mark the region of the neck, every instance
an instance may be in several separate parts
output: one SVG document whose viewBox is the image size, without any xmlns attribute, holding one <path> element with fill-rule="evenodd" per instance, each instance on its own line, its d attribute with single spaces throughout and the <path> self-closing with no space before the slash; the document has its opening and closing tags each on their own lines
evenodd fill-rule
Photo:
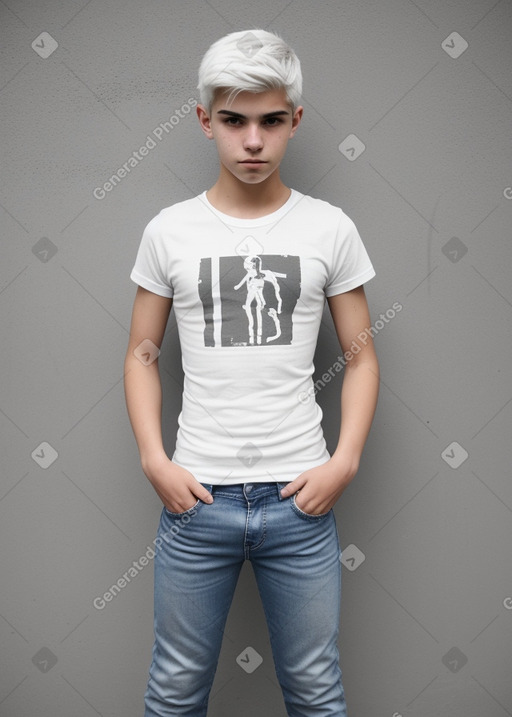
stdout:
<svg viewBox="0 0 512 717">
<path fill-rule="evenodd" d="M 256 218 L 270 213 L 280 208 L 290 196 L 290 190 L 281 180 L 277 170 L 265 180 L 256 184 L 242 183 L 222 166 L 218 180 L 207 192 L 207 197 L 211 204 L 220 211 L 229 215 L 240 218 Z"/>
</svg>

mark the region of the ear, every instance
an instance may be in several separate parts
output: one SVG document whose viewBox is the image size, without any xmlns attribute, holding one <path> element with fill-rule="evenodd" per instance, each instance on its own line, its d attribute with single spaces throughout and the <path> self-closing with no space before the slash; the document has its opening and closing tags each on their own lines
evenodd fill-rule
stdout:
<svg viewBox="0 0 512 717">
<path fill-rule="evenodd" d="M 289 137 L 292 138 L 294 135 L 301 121 L 303 113 L 303 106 L 300 106 L 295 109 L 292 119 L 292 125 Z"/>
<path fill-rule="evenodd" d="M 207 109 L 202 105 L 198 104 L 196 108 L 196 112 L 198 117 L 201 128 L 208 139 L 213 139 L 213 131 L 212 131 L 210 115 Z"/>
</svg>

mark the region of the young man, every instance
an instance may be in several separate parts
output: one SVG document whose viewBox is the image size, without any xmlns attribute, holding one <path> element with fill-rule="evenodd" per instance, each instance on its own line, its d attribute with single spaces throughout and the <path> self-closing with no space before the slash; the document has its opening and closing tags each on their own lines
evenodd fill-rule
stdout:
<svg viewBox="0 0 512 717">
<path fill-rule="evenodd" d="M 342 717 L 347 715 L 337 647 L 341 577 L 340 552 L 333 507 L 355 474 L 374 414 L 378 391 L 378 365 L 371 339 L 358 343 L 357 336 L 371 325 L 363 284 L 375 274 L 355 225 L 341 209 L 287 187 L 280 178 L 279 165 L 302 117 L 300 63 L 292 50 L 276 35 L 257 30 L 233 33 L 213 44 L 200 66 L 198 118 L 206 138 L 215 140 L 220 162 L 219 178 L 210 190 L 162 210 L 145 228 L 131 279 L 138 283 L 125 368 L 126 401 L 144 472 L 164 504 L 158 530 L 155 563 L 155 643 L 145 699 L 146 717 L 178 715 L 205 716 L 226 620 L 242 563 L 251 561 L 266 616 L 276 670 L 288 715 L 295 717 Z M 331 457 L 327 451 L 312 379 L 314 354 L 326 296 L 343 352 L 353 349 L 351 360 L 346 362 L 341 395 L 342 420 L 338 445 Z M 157 359 L 171 307 L 175 309 L 185 377 L 176 448 L 171 460 L 164 451 L 161 426 L 161 389 Z"/>
</svg>

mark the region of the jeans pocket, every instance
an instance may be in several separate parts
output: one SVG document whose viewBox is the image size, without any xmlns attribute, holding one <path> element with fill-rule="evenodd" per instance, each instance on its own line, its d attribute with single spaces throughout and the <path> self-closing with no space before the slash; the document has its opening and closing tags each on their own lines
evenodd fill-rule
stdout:
<svg viewBox="0 0 512 717">
<path fill-rule="evenodd" d="M 191 514 L 196 514 L 198 506 L 202 501 L 198 500 L 194 504 L 194 505 L 187 509 L 183 511 L 179 512 L 171 512 L 164 504 L 163 508 L 166 514 L 174 519 L 178 519 L 186 515 Z"/>
<path fill-rule="evenodd" d="M 323 520 L 329 516 L 332 509 L 331 509 L 325 513 L 317 514 L 311 514 L 304 511 L 297 505 L 296 500 L 297 492 L 291 496 L 290 500 L 290 504 L 293 511 L 301 518 L 308 521 L 313 522 L 317 522 Z"/>
<path fill-rule="evenodd" d="M 195 503 L 189 508 L 183 511 L 179 512 L 171 512 L 164 504 L 163 509 L 165 514 L 174 519 L 178 519 L 184 516 L 189 515 L 195 515 L 200 505 L 204 502 L 198 498 Z M 212 484 L 201 483 L 201 485 L 207 489 L 211 495 L 213 487 Z"/>
</svg>

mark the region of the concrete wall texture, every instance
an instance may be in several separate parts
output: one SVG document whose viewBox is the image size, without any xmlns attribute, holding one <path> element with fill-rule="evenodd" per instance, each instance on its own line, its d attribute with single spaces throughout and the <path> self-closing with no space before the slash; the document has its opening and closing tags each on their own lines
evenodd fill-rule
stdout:
<svg viewBox="0 0 512 717">
<path fill-rule="evenodd" d="M 0 425 L 2 448 L 0 499 L 0 716 L 5 717 L 140 717 L 152 643 L 152 559 L 144 557 L 154 538 L 162 505 L 141 470 L 124 403 L 123 364 L 135 287 L 128 278 L 144 226 L 160 209 L 211 187 L 217 176 L 216 148 L 200 132 L 194 110 L 199 59 L 211 42 L 230 31 L 263 27 L 281 33 L 297 52 L 303 65 L 305 117 L 281 169 L 287 185 L 337 204 L 356 222 L 378 274 L 367 286 L 382 372 L 380 401 L 359 474 L 334 508 L 344 556 L 340 651 L 350 717 L 504 717 L 512 714 L 512 494 L 510 444 L 512 411 L 511 352 L 512 88 L 512 3 L 508 0 L 348 0 L 340 1 L 126 0 L 2 0 L 0 94 L 2 153 L 0 299 Z M 209 710 L 211 717 L 283 717 L 285 711 L 272 661 L 266 626 L 250 565 L 245 564 L 229 618 Z M 172 452 L 183 384 L 176 325 L 171 315 L 160 359 L 166 405 L 164 412 L 166 448 Z M 318 394 L 329 448 L 333 450 L 339 427 L 340 373 Z M 315 379 L 329 370 L 340 351 L 327 307 L 318 342 Z M 132 578 L 112 600 L 94 603 L 136 562 Z M 250 673 L 236 659 L 249 646 L 263 658 Z"/>
</svg>

